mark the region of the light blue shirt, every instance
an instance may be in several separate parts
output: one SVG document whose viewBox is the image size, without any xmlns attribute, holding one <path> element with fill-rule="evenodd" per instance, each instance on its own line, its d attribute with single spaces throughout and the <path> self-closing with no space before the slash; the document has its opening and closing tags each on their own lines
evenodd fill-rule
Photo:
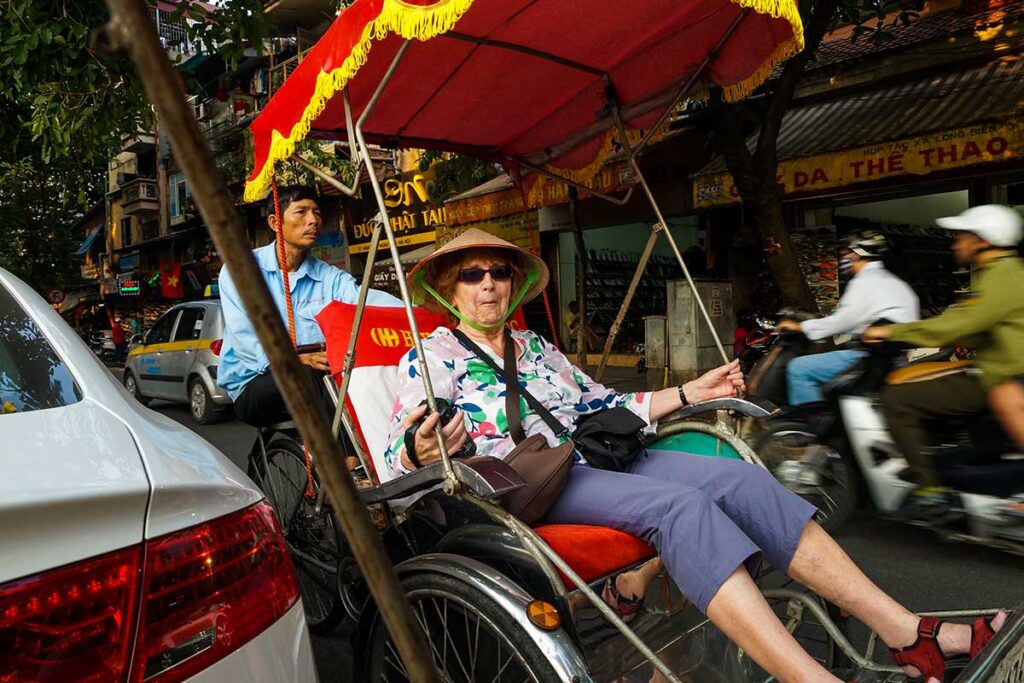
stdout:
<svg viewBox="0 0 1024 683">
<path fill-rule="evenodd" d="M 269 361 L 260 344 L 253 327 L 241 304 L 236 287 L 225 266 L 221 271 L 218 283 L 224 319 L 224 335 L 218 370 L 217 381 L 235 401 L 248 381 L 269 370 Z M 332 301 L 356 304 L 360 286 L 350 274 L 308 254 L 296 272 L 289 278 L 292 295 L 296 340 L 297 345 L 324 342 L 324 337 L 314 317 Z M 287 321 L 284 286 L 279 270 L 276 252 L 276 241 L 252 251 L 283 320 Z M 367 297 L 367 305 L 400 306 L 402 301 L 385 292 L 371 289 Z"/>
</svg>

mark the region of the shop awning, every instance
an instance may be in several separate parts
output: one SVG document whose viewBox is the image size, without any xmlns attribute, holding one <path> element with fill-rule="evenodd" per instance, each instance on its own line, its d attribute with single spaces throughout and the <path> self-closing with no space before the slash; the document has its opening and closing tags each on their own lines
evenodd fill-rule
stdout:
<svg viewBox="0 0 1024 683">
<path fill-rule="evenodd" d="M 975 68 L 949 72 L 854 93 L 823 102 L 795 107 L 785 114 L 778 141 L 779 168 L 785 182 L 784 166 L 790 161 L 835 155 L 844 157 L 842 163 L 809 164 L 795 172 L 810 175 L 796 177 L 786 192 L 821 189 L 810 185 L 814 172 L 820 169 L 828 178 L 829 187 L 879 179 L 888 174 L 923 173 L 982 162 L 1020 157 L 1022 148 L 1013 141 L 1021 133 L 1017 120 L 1024 108 L 1024 60 L 997 61 Z M 730 195 L 723 183 L 729 172 L 723 157 L 718 157 L 695 175 L 695 200 L 698 206 L 739 202 L 738 196 L 716 195 L 718 189 Z M 883 172 L 869 178 L 867 161 L 875 162 L 885 157 Z M 991 147 L 986 141 L 995 137 L 1005 138 Z M 753 150 L 757 136 L 751 136 L 747 143 Z M 887 157 L 902 154 L 890 164 Z"/>
<path fill-rule="evenodd" d="M 74 256 L 83 256 L 88 253 L 89 250 L 105 226 L 103 224 L 92 229 L 78 249 L 74 254 Z"/>
<path fill-rule="evenodd" d="M 780 160 L 819 154 L 920 135 L 1008 117 L 1024 112 L 1024 60 L 995 62 L 975 69 L 945 73 L 813 105 L 794 108 L 785 115 L 779 136 L 778 151 Z M 724 159 L 720 157 L 700 171 L 699 175 L 727 170 Z M 757 139 L 752 136 L 748 144 L 753 149 Z"/>
</svg>

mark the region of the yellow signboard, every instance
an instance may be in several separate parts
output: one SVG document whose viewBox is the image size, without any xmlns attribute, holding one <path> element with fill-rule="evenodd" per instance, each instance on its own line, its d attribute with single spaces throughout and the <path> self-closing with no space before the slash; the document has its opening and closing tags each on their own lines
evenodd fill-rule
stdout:
<svg viewBox="0 0 1024 683">
<path fill-rule="evenodd" d="M 805 157 L 779 162 L 777 181 L 784 186 L 785 195 L 817 191 L 907 175 L 921 175 L 983 163 L 1004 161 L 1024 157 L 1024 127 L 1015 122 L 982 124 L 891 142 L 877 144 L 830 154 Z M 739 203 L 741 199 L 730 174 L 725 172 L 695 177 L 693 190 L 695 207 L 702 208 Z"/>
<path fill-rule="evenodd" d="M 531 210 L 529 218 L 521 211 L 483 221 L 468 223 L 457 226 L 438 226 L 436 233 L 438 247 L 446 243 L 469 228 L 477 228 L 510 242 L 527 250 L 536 251 L 538 243 L 536 234 L 537 228 L 537 210 Z"/>
<path fill-rule="evenodd" d="M 523 212 L 523 196 L 518 188 L 506 190 L 449 202 L 445 205 L 446 211 L 446 223 L 451 226 L 471 223 Z M 530 208 L 544 207 L 567 203 L 569 199 L 569 187 L 566 183 L 543 176 L 538 176 L 530 187 L 527 202 Z M 616 192 L 632 184 L 632 173 L 625 161 L 603 167 L 592 180 L 590 186 L 600 192 Z M 580 198 L 586 198 L 588 193 L 581 191 Z"/>
</svg>

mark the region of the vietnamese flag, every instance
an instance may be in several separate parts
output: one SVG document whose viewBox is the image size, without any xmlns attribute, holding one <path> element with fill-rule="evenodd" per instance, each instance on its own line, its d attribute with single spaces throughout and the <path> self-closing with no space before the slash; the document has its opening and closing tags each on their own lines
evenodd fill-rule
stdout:
<svg viewBox="0 0 1024 683">
<path fill-rule="evenodd" d="M 177 263 L 160 265 L 161 296 L 166 299 L 175 299 L 184 297 L 184 289 L 181 277 L 181 266 Z"/>
</svg>

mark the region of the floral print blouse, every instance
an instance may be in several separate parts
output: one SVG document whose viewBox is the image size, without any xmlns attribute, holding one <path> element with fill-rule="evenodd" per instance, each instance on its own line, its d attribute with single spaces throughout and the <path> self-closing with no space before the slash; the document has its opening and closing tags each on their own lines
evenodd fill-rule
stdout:
<svg viewBox="0 0 1024 683">
<path fill-rule="evenodd" d="M 505 413 L 505 382 L 490 366 L 461 344 L 451 331 L 443 327 L 437 329 L 422 341 L 427 366 L 436 396 L 451 401 L 465 416 L 467 431 L 477 446 L 477 454 L 503 458 L 515 448 Z M 572 430 L 579 416 L 611 407 L 626 407 L 654 428 L 649 416 L 652 396 L 651 392 L 621 393 L 597 383 L 572 364 L 565 355 L 541 337 L 531 331 L 514 331 L 511 336 L 517 347 L 517 368 L 521 385 L 546 407 L 559 422 Z M 413 348 L 401 362 L 398 369 L 398 394 L 393 408 L 389 444 L 385 459 L 395 474 L 407 473 L 401 462 L 405 429 L 403 423 L 410 410 L 420 405 L 426 397 Z M 520 413 L 524 431 L 528 436 L 541 432 L 552 446 L 559 440 L 538 415 L 520 397 Z M 481 347 L 501 367 L 504 361 L 486 347 Z"/>
</svg>

